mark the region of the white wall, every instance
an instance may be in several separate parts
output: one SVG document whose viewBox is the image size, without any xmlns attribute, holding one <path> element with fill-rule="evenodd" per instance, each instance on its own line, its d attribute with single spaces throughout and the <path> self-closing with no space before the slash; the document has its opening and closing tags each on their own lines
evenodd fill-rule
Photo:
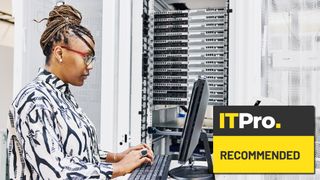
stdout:
<svg viewBox="0 0 320 180">
<path fill-rule="evenodd" d="M 230 7 L 233 11 L 230 15 L 230 23 L 229 52 L 230 56 L 229 73 L 229 105 L 253 105 L 257 97 L 261 97 L 261 6 L 262 0 L 230 0 Z"/>
<path fill-rule="evenodd" d="M 13 47 L 9 47 L 0 45 L 0 63 L 1 61 L 0 70 L 0 80 L 1 84 L 0 89 L 0 131 L 5 129 L 8 117 L 8 111 L 9 105 L 12 99 L 13 81 L 13 76 L 12 72 L 13 66 Z"/>
<path fill-rule="evenodd" d="M 5 46 L 13 47 L 14 43 L 14 38 L 13 40 L 14 32 L 14 25 L 6 22 L 0 21 L 0 45 Z M 10 14 L 12 14 L 12 0 L 0 0 L 0 11 Z M 7 16 L 6 17 L 7 19 Z"/>
<path fill-rule="evenodd" d="M 114 88 L 116 84 L 117 72 L 118 48 L 118 24 L 119 2 L 115 0 L 109 0 L 103 2 L 103 12 L 102 33 L 103 31 L 102 42 L 102 58 L 106 60 L 101 63 L 102 68 L 101 77 L 101 119 L 104 121 L 101 121 L 101 127 L 104 129 L 101 132 L 101 149 L 107 149 L 110 151 L 116 151 L 117 143 L 117 122 L 116 124 L 117 116 L 117 109 L 116 111 L 117 98 L 116 96 L 117 90 Z"/>
<path fill-rule="evenodd" d="M 131 98 L 130 119 L 130 133 L 131 137 L 130 141 L 131 145 L 135 145 L 141 143 L 141 115 L 137 112 L 141 111 L 141 107 L 142 101 L 141 102 L 142 92 L 142 18 L 141 16 L 143 12 L 142 5 L 144 0 L 131 0 L 135 2 L 132 5 L 132 45 L 131 68 L 131 90 L 130 94 Z"/>
<path fill-rule="evenodd" d="M 136 37 L 132 37 L 132 31 L 136 31 L 132 29 L 133 26 L 137 27 L 140 23 L 134 24 L 136 21 L 132 22 L 132 6 L 142 6 L 142 1 L 125 0 L 121 1 L 115 0 L 109 0 L 107 1 L 103 1 L 103 33 L 102 54 L 101 95 L 101 125 L 104 130 L 101 133 L 101 144 L 102 148 L 114 151 L 122 151 L 130 145 L 130 139 L 129 135 L 130 131 L 130 119 L 134 118 L 137 120 L 136 116 L 132 113 L 139 113 L 136 111 L 140 106 L 138 98 L 141 86 L 138 88 L 139 84 L 139 80 L 135 81 L 134 77 L 141 77 L 141 71 L 137 70 L 136 68 L 132 69 L 132 66 L 141 66 L 141 59 L 137 53 L 141 53 L 140 48 L 134 47 L 132 45 L 132 40 L 136 45 L 141 46 Z M 140 128 L 140 122 L 134 122 L 135 128 Z M 136 18 L 141 20 L 141 14 L 135 14 Z M 134 144 L 141 140 L 135 137 Z M 125 143 L 125 135 L 127 135 L 127 140 Z M 131 98 L 133 93 L 136 98 Z M 132 55 L 135 57 L 133 61 Z M 140 30 L 140 37 L 142 32 Z"/>
<path fill-rule="evenodd" d="M 13 40 L 14 28 L 13 24 L 8 23 L 6 22 L 0 21 L 0 45 L 4 46 L 13 47 L 14 45 Z"/>
<path fill-rule="evenodd" d="M 6 158 L 6 128 L 8 120 L 8 116 L 9 104 L 11 103 L 13 87 L 13 75 L 12 71 L 13 67 L 13 47 L 4 46 L 0 45 L 0 82 L 1 82 L 0 89 L 0 180 L 6 180 L 5 176 Z"/>
<path fill-rule="evenodd" d="M 12 101 L 13 83 L 13 25 L 9 23 L 3 22 L 0 21 L 0 64 L 1 62 L 0 69 L 0 83 L 1 81 L 0 90 L 0 172 L 4 172 L 0 174 L 0 180 L 6 180 L 5 174 L 6 163 L 6 151 L 5 153 L 6 145 L 6 128 L 8 120 L 8 113 L 9 105 Z"/>
<path fill-rule="evenodd" d="M 14 41 L 13 37 L 14 31 L 14 25 L 6 22 L 0 21 L 0 64 L 1 62 L 0 69 L 0 83 L 1 81 L 0 90 L 0 173 L 0 180 L 5 180 L 6 178 L 5 170 L 6 166 L 6 155 L 5 151 L 6 147 L 6 128 L 8 117 L 8 108 L 10 103 L 12 99 L 13 85 L 13 51 Z M 0 11 L 11 14 L 11 0 L 0 0 Z"/>
<path fill-rule="evenodd" d="M 8 108 L 10 103 L 12 99 L 13 83 L 13 49 L 14 41 L 13 37 L 14 31 L 14 25 L 8 22 L 0 21 L 0 64 L 1 62 L 0 69 L 0 83 L 1 81 L 0 90 L 0 131 L 5 129 L 6 127 L 8 112 Z M 0 0 L 0 11 L 11 14 L 11 0 Z"/>
</svg>

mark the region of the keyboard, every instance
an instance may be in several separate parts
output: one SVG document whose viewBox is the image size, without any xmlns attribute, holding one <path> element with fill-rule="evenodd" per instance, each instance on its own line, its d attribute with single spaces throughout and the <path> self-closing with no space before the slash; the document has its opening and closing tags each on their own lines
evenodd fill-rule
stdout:
<svg viewBox="0 0 320 180">
<path fill-rule="evenodd" d="M 145 164 L 134 170 L 131 174 L 128 179 L 131 180 L 166 180 L 168 176 L 168 173 L 171 160 L 171 156 L 169 155 L 155 155 L 153 164 L 151 165 L 149 164 Z"/>
</svg>

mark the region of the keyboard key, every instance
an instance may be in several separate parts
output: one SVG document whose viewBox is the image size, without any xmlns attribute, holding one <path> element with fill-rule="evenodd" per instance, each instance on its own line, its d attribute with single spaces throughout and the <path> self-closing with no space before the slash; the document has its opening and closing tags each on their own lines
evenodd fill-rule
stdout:
<svg viewBox="0 0 320 180">
<path fill-rule="evenodd" d="M 138 168 L 133 171 L 129 178 L 129 180 L 143 180 L 147 179 L 150 180 L 166 180 L 168 175 L 169 167 L 171 160 L 171 156 L 167 155 L 157 155 L 154 157 L 154 161 L 152 165 L 148 164 L 145 164 Z"/>
</svg>

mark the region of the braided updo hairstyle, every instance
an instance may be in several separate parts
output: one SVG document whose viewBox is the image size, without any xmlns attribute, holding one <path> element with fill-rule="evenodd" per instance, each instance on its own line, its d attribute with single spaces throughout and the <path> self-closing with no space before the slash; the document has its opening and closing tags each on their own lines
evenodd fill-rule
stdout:
<svg viewBox="0 0 320 180">
<path fill-rule="evenodd" d="M 72 33 L 82 40 L 90 49 L 94 55 L 95 52 L 92 46 L 85 40 L 84 35 L 88 37 L 95 43 L 92 35 L 89 30 L 85 27 L 80 25 L 81 24 L 82 16 L 80 12 L 72 6 L 63 4 L 64 5 L 55 6 L 53 10 L 49 13 L 49 17 L 41 20 L 47 20 L 46 28 L 41 36 L 40 43 L 43 53 L 46 57 L 46 64 L 48 64 L 52 51 L 52 49 L 55 44 L 63 41 L 64 44 L 68 45 L 68 38 Z"/>
</svg>

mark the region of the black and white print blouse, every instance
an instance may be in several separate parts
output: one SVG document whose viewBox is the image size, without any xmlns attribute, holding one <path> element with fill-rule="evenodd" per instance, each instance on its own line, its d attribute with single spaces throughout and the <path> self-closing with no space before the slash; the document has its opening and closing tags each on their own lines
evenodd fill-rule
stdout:
<svg viewBox="0 0 320 180">
<path fill-rule="evenodd" d="M 10 108 L 9 113 L 10 124 L 8 126 L 8 137 L 9 179 L 110 179 L 112 175 L 112 164 L 100 161 L 96 132 L 93 124 L 78 105 L 70 91 L 68 85 L 51 73 L 43 69 L 41 69 L 37 77 L 22 89 L 14 100 Z"/>
</svg>

